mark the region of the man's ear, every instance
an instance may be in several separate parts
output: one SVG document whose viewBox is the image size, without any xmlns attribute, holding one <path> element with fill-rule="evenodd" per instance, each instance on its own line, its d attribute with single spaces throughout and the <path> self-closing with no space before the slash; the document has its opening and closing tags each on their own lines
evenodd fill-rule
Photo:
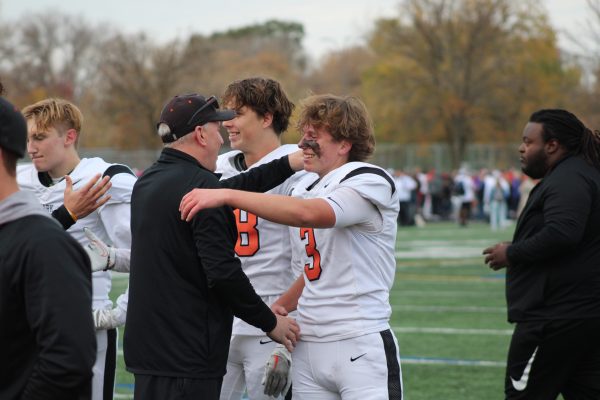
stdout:
<svg viewBox="0 0 600 400">
<path fill-rule="evenodd" d="M 554 154 L 561 149 L 561 146 L 558 140 L 554 138 L 550 138 L 545 144 L 546 152 L 551 155 Z"/>
<path fill-rule="evenodd" d="M 352 148 L 352 144 L 350 141 L 346 140 L 342 140 L 341 142 L 342 144 L 339 150 L 339 154 L 344 155 L 349 153 Z"/>
<path fill-rule="evenodd" d="M 76 143 L 78 136 L 78 132 L 74 129 L 70 128 L 72 129 L 68 129 L 65 133 L 65 144 L 69 145 L 73 145 Z"/>
<path fill-rule="evenodd" d="M 203 127 L 201 126 L 196 126 L 194 131 L 193 133 L 195 142 L 203 147 L 206 146 L 207 142 L 207 136 L 206 138 L 207 133 Z"/>
<path fill-rule="evenodd" d="M 262 118 L 263 122 L 262 123 L 263 128 L 266 128 L 272 125 L 273 121 L 273 114 L 271 113 L 266 113 Z"/>
</svg>

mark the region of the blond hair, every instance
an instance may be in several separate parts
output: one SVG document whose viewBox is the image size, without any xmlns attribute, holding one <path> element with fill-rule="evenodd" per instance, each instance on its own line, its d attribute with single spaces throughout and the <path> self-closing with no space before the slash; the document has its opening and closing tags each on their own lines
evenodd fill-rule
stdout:
<svg viewBox="0 0 600 400">
<path fill-rule="evenodd" d="M 297 127 L 300 131 L 307 125 L 311 125 L 318 129 L 323 128 L 327 130 L 336 141 L 346 140 L 353 144 L 347 161 L 365 161 L 374 153 L 375 143 L 373 126 L 366 107 L 362 101 L 355 97 L 351 96 L 342 97 L 329 94 L 311 96 L 303 100 L 301 113 L 298 120 Z"/>
<path fill-rule="evenodd" d="M 45 131 L 52 127 L 56 129 L 60 135 L 70 129 L 74 129 L 78 134 L 75 143 L 78 142 L 80 132 L 83 121 L 83 115 L 78 107 L 72 103 L 66 100 L 58 98 L 48 98 L 27 106 L 21 111 L 27 121 L 33 120 L 38 130 Z"/>
</svg>

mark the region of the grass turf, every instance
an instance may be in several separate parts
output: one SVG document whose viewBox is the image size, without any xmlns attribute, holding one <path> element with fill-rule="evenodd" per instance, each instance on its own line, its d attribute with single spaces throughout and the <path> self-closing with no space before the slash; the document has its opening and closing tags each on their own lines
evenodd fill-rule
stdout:
<svg viewBox="0 0 600 400">
<path fill-rule="evenodd" d="M 396 247 L 397 265 L 396 279 L 390 297 L 393 311 L 391 322 L 399 342 L 403 374 L 404 391 L 406 398 L 413 400 L 426 400 L 433 399 L 459 400 L 503 399 L 504 365 L 512 328 L 506 321 L 506 309 L 504 297 L 504 273 L 490 270 L 483 263 L 482 249 L 500 241 L 511 240 L 513 228 L 492 232 L 487 224 L 473 223 L 466 227 L 460 227 L 453 222 L 430 223 L 424 228 L 408 227 L 399 228 Z M 121 349 L 123 329 L 120 329 L 115 399 L 131 399 L 133 391 L 133 377 L 125 371 Z M 111 296 L 113 300 L 126 289 L 127 275 L 114 275 Z"/>
</svg>

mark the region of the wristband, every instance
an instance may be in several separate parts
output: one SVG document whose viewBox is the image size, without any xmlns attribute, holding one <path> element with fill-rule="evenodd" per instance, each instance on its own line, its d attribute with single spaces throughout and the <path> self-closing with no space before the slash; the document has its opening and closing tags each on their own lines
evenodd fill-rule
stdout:
<svg viewBox="0 0 600 400">
<path fill-rule="evenodd" d="M 77 217 L 73 212 L 71 212 L 65 205 L 65 208 L 68 213 L 73 220 L 75 222 L 76 222 L 78 218 Z"/>
</svg>

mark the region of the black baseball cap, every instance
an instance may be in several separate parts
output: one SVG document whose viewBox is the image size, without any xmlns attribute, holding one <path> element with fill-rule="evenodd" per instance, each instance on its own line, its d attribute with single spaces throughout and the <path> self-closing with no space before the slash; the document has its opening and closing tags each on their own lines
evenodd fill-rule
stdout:
<svg viewBox="0 0 600 400">
<path fill-rule="evenodd" d="M 0 147 L 15 154 L 20 158 L 24 157 L 26 151 L 27 125 L 23 116 L 19 110 L 12 104 L 2 97 L 0 97 Z"/>
<path fill-rule="evenodd" d="M 164 123 L 169 127 L 170 133 L 162 137 L 163 143 L 170 143 L 184 136 L 194 130 L 196 126 L 215 121 L 226 121 L 234 118 L 236 113 L 232 110 L 219 110 L 219 106 L 216 96 L 211 96 L 207 98 L 198 94 L 185 94 L 176 96 L 165 105 L 161 113 L 157 128 Z"/>
</svg>

